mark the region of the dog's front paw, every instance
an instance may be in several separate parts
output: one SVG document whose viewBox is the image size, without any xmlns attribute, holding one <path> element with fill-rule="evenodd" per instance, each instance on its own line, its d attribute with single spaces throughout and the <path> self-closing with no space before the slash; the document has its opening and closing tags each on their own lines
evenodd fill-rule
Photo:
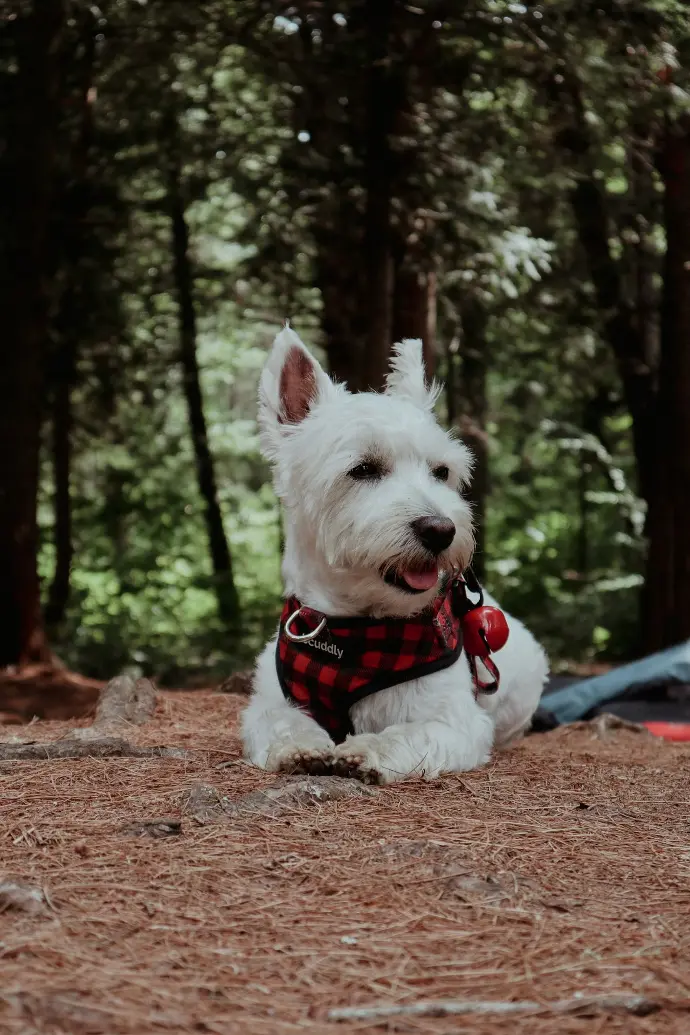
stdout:
<svg viewBox="0 0 690 1035">
<path fill-rule="evenodd" d="M 376 785 L 386 782 L 380 772 L 371 766 L 366 756 L 355 752 L 342 755 L 334 760 L 333 774 L 348 779 L 356 779 L 365 784 Z"/>
<path fill-rule="evenodd" d="M 293 746 L 289 746 L 269 755 L 266 766 L 269 771 L 278 772 L 293 775 L 326 775 L 333 772 L 334 759 L 331 748 L 301 748 Z"/>
<path fill-rule="evenodd" d="M 356 779 L 366 784 L 383 784 L 395 779 L 394 775 L 387 776 L 380 765 L 378 755 L 375 749 L 376 735 L 365 734 L 351 737 L 335 749 L 333 770 L 334 774 L 345 778 Z"/>
</svg>

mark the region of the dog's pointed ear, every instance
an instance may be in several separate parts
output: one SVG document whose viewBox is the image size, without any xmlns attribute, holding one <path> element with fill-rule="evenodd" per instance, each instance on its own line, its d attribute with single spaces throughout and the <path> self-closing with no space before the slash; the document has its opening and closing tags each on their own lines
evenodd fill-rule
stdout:
<svg viewBox="0 0 690 1035">
<path fill-rule="evenodd" d="M 393 346 L 390 369 L 386 379 L 386 393 L 405 399 L 423 409 L 428 411 L 432 411 L 442 388 L 433 381 L 429 386 L 426 382 L 422 343 L 421 339 L 406 339 Z"/>
<path fill-rule="evenodd" d="M 309 352 L 297 334 L 286 324 L 282 331 L 277 335 L 261 376 L 259 391 L 259 421 L 261 432 L 261 442 L 265 455 L 270 459 L 274 458 L 282 437 L 286 430 L 302 421 L 316 402 L 336 390 L 330 379 L 318 362 Z"/>
</svg>

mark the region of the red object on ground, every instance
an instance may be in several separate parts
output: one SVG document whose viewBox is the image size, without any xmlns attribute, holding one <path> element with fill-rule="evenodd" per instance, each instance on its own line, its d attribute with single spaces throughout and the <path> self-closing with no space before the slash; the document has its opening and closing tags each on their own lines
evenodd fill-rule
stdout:
<svg viewBox="0 0 690 1035">
<path fill-rule="evenodd" d="M 462 619 L 463 643 L 465 649 L 468 654 L 483 658 L 503 647 L 507 641 L 509 633 L 507 621 L 502 611 L 496 607 L 488 606 L 479 606 L 469 611 Z"/>
<path fill-rule="evenodd" d="M 685 723 L 653 721 L 649 721 L 642 724 L 654 735 L 667 740 L 676 741 L 690 741 L 690 723 Z"/>
</svg>

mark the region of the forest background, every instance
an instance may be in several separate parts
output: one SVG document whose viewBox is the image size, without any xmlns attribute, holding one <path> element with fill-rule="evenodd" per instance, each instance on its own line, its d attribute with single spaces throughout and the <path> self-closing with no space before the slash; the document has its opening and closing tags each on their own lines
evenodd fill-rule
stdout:
<svg viewBox="0 0 690 1035">
<path fill-rule="evenodd" d="M 280 517 L 257 441 L 255 404 L 258 375 L 272 336 L 287 317 L 330 369 L 355 389 L 380 387 L 392 341 L 422 336 L 428 371 L 446 381 L 438 415 L 474 448 L 478 464 L 471 494 L 479 523 L 477 567 L 488 587 L 541 637 L 557 663 L 619 661 L 690 637 L 690 28 L 684 0 L 543 0 L 539 3 L 370 0 L 271 2 L 267 0 L 0 0 L 0 666 L 59 662 L 98 678 L 132 665 L 170 685 L 205 683 L 246 665 L 275 625 L 280 607 Z"/>
</svg>

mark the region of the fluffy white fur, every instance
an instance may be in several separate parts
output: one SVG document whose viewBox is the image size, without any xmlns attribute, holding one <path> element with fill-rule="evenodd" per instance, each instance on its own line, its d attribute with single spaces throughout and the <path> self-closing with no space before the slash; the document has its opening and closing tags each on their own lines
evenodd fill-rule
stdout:
<svg viewBox="0 0 690 1035">
<path fill-rule="evenodd" d="M 286 594 L 327 615 L 407 616 L 421 611 L 433 600 L 438 587 L 414 595 L 383 580 L 386 570 L 402 571 L 428 562 L 429 556 L 411 531 L 411 522 L 423 516 L 451 519 L 456 529 L 454 541 L 438 558 L 441 568 L 465 568 L 471 559 L 473 544 L 471 512 L 460 491 L 471 477 L 471 457 L 467 448 L 441 429 L 431 414 L 438 389 L 425 384 L 421 342 L 408 339 L 395 347 L 385 393 L 350 394 L 344 385 L 334 384 L 291 329 L 286 327 L 276 338 L 261 379 L 259 417 L 263 452 L 273 465 L 275 487 L 284 507 L 286 538 L 283 572 Z M 431 779 L 444 772 L 468 770 L 486 763 L 493 746 L 504 747 L 524 732 L 537 705 L 547 673 L 545 653 L 523 625 L 510 615 L 508 644 L 494 656 L 501 672 L 501 689 L 494 695 L 475 698 L 466 658 L 443 671 L 370 695 L 350 709 L 355 734 L 338 747 L 312 718 L 285 700 L 275 670 L 275 638 L 258 658 L 252 698 L 241 719 L 245 755 L 258 766 L 274 771 L 339 772 L 386 784 L 415 774 Z M 347 472 L 373 456 L 385 471 L 378 481 L 356 481 Z M 432 472 L 443 464 L 450 469 L 448 481 L 439 481 Z"/>
</svg>

